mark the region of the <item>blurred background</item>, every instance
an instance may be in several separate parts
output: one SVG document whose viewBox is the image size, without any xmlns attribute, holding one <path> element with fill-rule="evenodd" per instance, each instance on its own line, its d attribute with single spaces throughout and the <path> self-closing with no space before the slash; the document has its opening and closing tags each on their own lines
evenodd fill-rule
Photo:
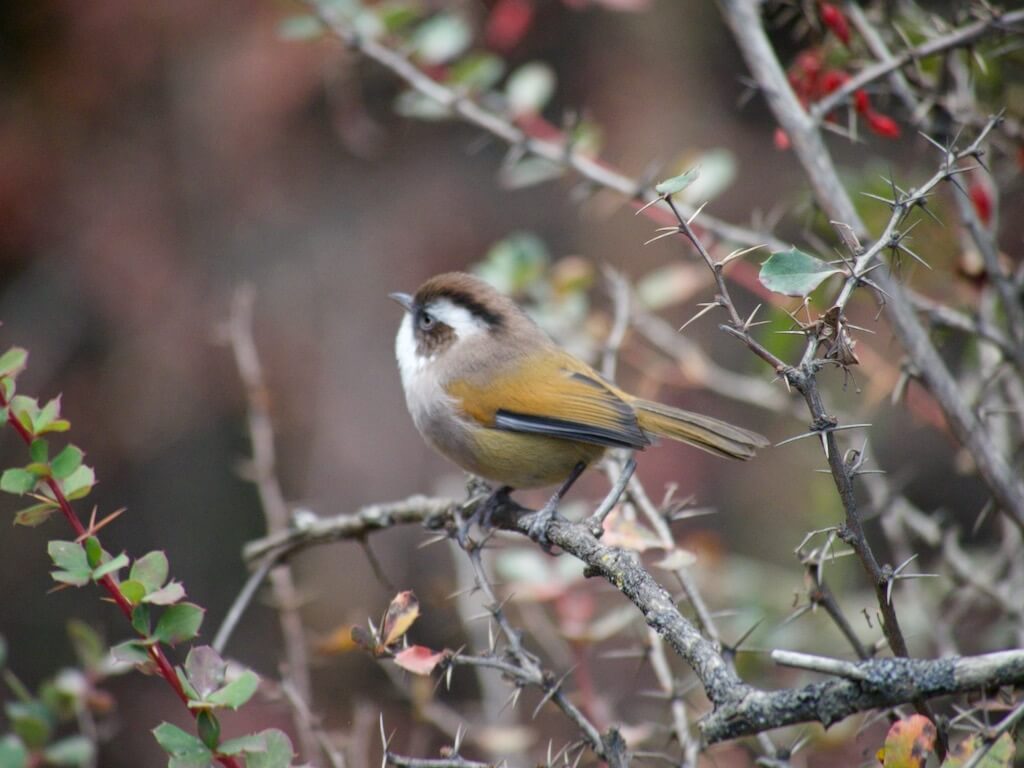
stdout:
<svg viewBox="0 0 1024 768">
<path fill-rule="evenodd" d="M 581 196 L 572 178 L 512 188 L 497 178 L 507 149 L 462 125 L 408 120 L 392 109 L 401 87 L 388 72 L 356 59 L 334 40 L 284 41 L 278 28 L 292 6 L 234 0 L 155 2 L 42 0 L 0 5 L 0 336 L 32 353 L 20 390 L 62 399 L 75 442 L 86 451 L 100 482 L 81 510 L 128 510 L 104 535 L 107 548 L 137 554 L 163 548 L 191 598 L 208 609 L 203 637 L 211 636 L 247 575 L 239 550 L 265 530 L 256 492 L 237 472 L 249 452 L 243 391 L 229 349 L 215 343 L 237 287 L 252 283 L 257 293 L 255 337 L 269 380 L 281 478 L 288 499 L 324 516 L 415 493 L 461 493 L 464 477 L 425 448 L 407 416 L 392 351 L 400 310 L 385 297 L 441 271 L 525 260 L 541 283 L 552 329 L 583 352 L 599 353 L 612 316 L 602 264 L 646 283 L 661 316 L 678 328 L 713 292 L 689 249 L 673 239 L 642 248 L 654 226 L 610 195 Z M 760 100 L 744 101 L 744 67 L 710 2 L 541 2 L 529 33 L 505 54 L 509 66 L 544 60 L 558 77 L 549 119 L 576 111 L 601 130 L 602 157 L 636 178 L 705 158 L 722 182 L 708 211 L 729 221 L 769 220 L 780 205 L 794 214 L 779 226 L 780 236 L 799 236 L 807 193 L 792 156 L 773 145 L 774 126 Z M 714 610 L 738 609 L 742 618 L 723 618 L 724 632 L 735 639 L 760 615 L 776 628 L 802 587 L 802 571 L 791 554 L 805 531 L 838 522 L 840 509 L 816 444 L 808 439 L 739 466 L 672 444 L 643 455 L 638 473 L 657 501 L 669 483 L 720 513 L 676 526 L 678 537 L 696 551 Z M 465 640 L 447 596 L 458 582 L 447 545 L 418 549 L 426 534 L 412 529 L 384 533 L 369 542 L 389 583 L 381 583 L 357 544 L 340 544 L 305 554 L 294 563 L 312 636 L 380 614 L 396 589 L 415 589 L 425 607 L 418 641 L 455 648 Z M 872 452 L 924 509 L 943 505 L 973 516 L 985 499 L 974 480 L 955 473 L 956 453 L 920 392 L 916 414 L 887 400 L 898 375 L 898 354 L 866 295 L 853 312 L 879 332 L 863 344 L 855 382 L 829 373 L 832 404 L 873 422 Z M 66 535 L 57 518 L 40 529 L 7 528 L 0 538 L 0 630 L 9 644 L 9 663 L 30 686 L 73 659 L 63 628 L 68 617 L 83 618 L 112 642 L 128 636 L 120 615 L 89 592 L 50 590 L 46 540 Z M 735 402 L 702 386 L 700 373 L 629 334 L 622 352 L 618 380 L 635 391 L 757 429 L 778 442 L 807 428 L 787 407 L 773 411 Z M 349 654 L 316 659 L 315 705 L 331 728 L 348 729 L 362 701 L 391 708 L 395 725 L 425 749 L 437 739 L 427 726 L 401 722 L 402 698 L 369 657 Z M 183 724 L 183 713 L 161 682 L 131 674 L 108 685 L 120 702 L 100 766 L 157 765 L 162 759 L 148 731 L 162 718 Z M 275 613 L 260 603 L 249 612 L 227 652 L 273 676 L 280 653 Z M 721 366 L 771 382 L 772 373 L 705 319 L 688 326 L 686 336 Z M 919 143 L 869 140 L 871 154 L 916 178 L 931 173 L 934 160 Z M 647 683 L 627 664 L 596 673 L 619 713 Z M 224 728 L 290 727 L 287 709 L 271 702 L 247 707 Z M 871 602 L 855 569 L 836 570 L 853 615 Z M 487 22 L 488 4 L 468 1 L 459 7 L 477 31 Z M 601 497 L 606 481 L 596 472 L 573 494 L 579 501 Z M 4 466 L 20 462 L 23 448 L 8 432 L 0 445 Z M 608 587 L 594 586 L 599 606 L 622 604 Z M 760 299 L 738 286 L 735 299 L 749 311 Z M 821 617 L 807 617 L 801 631 L 828 626 Z M 794 352 L 798 343 L 779 335 L 778 350 Z"/>
</svg>

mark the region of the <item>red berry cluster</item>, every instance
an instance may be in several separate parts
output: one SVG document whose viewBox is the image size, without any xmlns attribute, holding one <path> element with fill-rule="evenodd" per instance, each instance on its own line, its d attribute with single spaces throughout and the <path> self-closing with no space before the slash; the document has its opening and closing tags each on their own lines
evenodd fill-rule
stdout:
<svg viewBox="0 0 1024 768">
<path fill-rule="evenodd" d="M 801 53 L 788 71 L 788 80 L 795 94 L 805 108 L 845 85 L 850 79 L 848 72 L 826 66 L 822 47 L 815 47 Z M 874 109 L 867 91 L 858 88 L 853 94 L 853 105 L 855 110 L 864 120 L 872 132 L 884 138 L 895 139 L 900 136 L 900 127 L 894 119 Z M 850 46 L 851 32 L 847 18 L 839 8 L 831 3 L 821 1 L 818 5 L 819 17 L 823 25 L 845 45 Z M 774 138 L 775 147 L 783 151 L 790 146 L 789 138 L 782 128 L 776 128 Z M 835 119 L 830 115 L 826 119 Z"/>
</svg>

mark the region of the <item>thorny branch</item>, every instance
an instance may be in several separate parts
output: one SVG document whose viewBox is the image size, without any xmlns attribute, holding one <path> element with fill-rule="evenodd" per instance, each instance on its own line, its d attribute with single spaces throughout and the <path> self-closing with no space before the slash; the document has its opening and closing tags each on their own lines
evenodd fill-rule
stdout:
<svg viewBox="0 0 1024 768">
<path fill-rule="evenodd" d="M 647 622 L 694 671 L 714 708 L 700 723 L 703 740 L 709 744 L 803 722 L 830 724 L 852 714 L 882 707 L 891 707 L 924 698 L 1024 684 L 1024 650 L 932 660 L 902 659 L 875 659 L 853 663 L 857 679 L 839 679 L 778 691 L 762 691 L 742 681 L 722 656 L 722 652 L 679 612 L 671 596 L 629 551 L 601 544 L 586 524 L 557 519 L 547 529 L 551 542 L 586 565 L 588 575 L 603 577 L 634 604 Z M 270 556 L 281 559 L 292 557 L 304 549 L 331 541 L 354 540 L 397 523 L 419 523 L 432 530 L 457 526 L 465 514 L 470 514 L 478 498 L 464 505 L 452 500 L 414 496 L 401 502 L 364 508 L 355 513 L 317 520 L 316 525 L 284 532 L 248 543 L 243 554 L 248 560 Z M 525 510 L 511 501 L 495 513 L 494 521 L 500 528 L 526 535 L 529 524 L 520 521 Z"/>
<path fill-rule="evenodd" d="M 857 246 L 835 305 L 837 339 L 842 339 L 843 311 L 855 288 L 869 283 L 891 297 L 888 306 L 891 320 L 915 366 L 939 402 L 955 434 L 978 460 L 980 471 L 1007 515 L 1023 526 L 1024 486 L 1013 477 L 998 451 L 985 436 L 910 306 L 924 313 L 930 321 L 972 333 L 994 345 L 1006 359 L 1020 365 L 1019 325 L 1009 323 L 1010 337 L 993 325 L 917 296 L 880 270 L 867 277 L 884 251 L 911 253 L 903 241 L 908 213 L 924 207 L 931 190 L 962 171 L 960 160 L 977 157 L 990 124 L 967 150 L 947 150 L 943 168 L 919 189 L 904 193 L 893 184 L 892 216 L 885 230 L 867 249 Z M 853 712 L 965 690 L 983 676 L 986 685 L 1018 680 L 1021 661 L 1015 654 L 933 661 L 883 660 L 818 665 L 827 671 L 842 668 L 851 679 L 770 694 L 758 691 L 735 679 L 723 684 L 719 665 L 696 671 L 716 708 L 702 725 L 708 742 L 775 727 L 758 720 L 779 705 L 789 708 L 790 723 L 817 720 L 827 723 Z M 1024 19 L 1024 12 L 994 14 L 893 57 L 865 22 L 859 27 L 879 63 L 861 70 L 846 86 L 813 107 L 809 117 L 795 101 L 761 27 L 757 2 L 722 0 L 723 11 L 766 95 L 787 131 L 826 212 L 863 239 L 867 235 L 840 184 L 817 130 L 823 116 L 857 88 L 888 74 L 898 94 L 906 82 L 898 70 L 919 58 L 966 45 L 991 32 L 1007 29 Z M 879 564 L 864 535 L 852 485 L 862 459 L 857 452 L 840 453 L 834 434 L 840 427 L 824 408 L 815 377 L 823 362 L 816 357 L 823 343 L 818 331 L 812 331 L 800 366 L 787 366 L 748 334 L 754 316 L 743 319 L 733 305 L 723 278 L 724 262 L 715 263 L 689 226 L 694 212 L 675 208 L 669 199 L 665 204 L 716 277 L 716 303 L 729 311 L 730 321 L 723 329 L 740 339 L 804 396 L 848 516 L 840 535 L 853 546 L 874 583 L 889 644 L 897 654 L 907 652 L 890 597 L 894 569 Z M 575 151 L 571 145 L 533 136 L 466 97 L 432 80 L 403 56 L 376 42 L 359 37 L 341 18 L 312 3 L 332 32 L 361 54 L 390 69 L 414 89 L 448 108 L 454 116 L 508 142 L 516 151 L 530 153 L 577 172 L 591 184 L 612 189 L 639 203 L 652 199 L 650 189 Z M 690 665 L 704 658 L 699 631 L 695 637 L 675 623 L 656 624 L 660 614 L 616 579 L 621 573 L 617 559 L 604 570 L 587 557 L 602 559 L 588 545 L 574 551 L 551 539 L 610 580 L 639 606 L 659 638 L 664 636 Z M 370 508 L 356 518 L 311 524 L 302 530 L 303 541 L 322 541 L 417 520 L 417 507 L 407 502 Z M 736 243 L 778 245 L 774 238 L 704 216 L 700 225 L 716 236 Z M 861 659 L 869 655 L 840 614 L 829 609 L 830 592 L 822 579 L 818 599 L 851 641 Z M 290 535 L 250 544 L 251 551 L 282 558 L 292 545 Z M 457 505 L 422 499 L 430 525 L 447 524 Z M 985 258 L 990 272 L 1008 278 L 1000 288 L 1005 305 L 1012 279 L 992 269 L 992 258 Z M 740 705 L 726 692 L 734 685 L 733 692 L 744 700 Z M 913 94 L 906 92 L 903 100 L 912 108 Z"/>
<path fill-rule="evenodd" d="M 765 33 L 760 14 L 760 4 L 754 0 L 721 0 L 720 7 L 750 69 L 780 124 L 786 132 L 814 190 L 817 201 L 832 220 L 849 226 L 860 241 L 867 238 L 867 230 L 842 184 L 816 124 L 800 105 Z M 883 269 L 872 273 L 872 280 L 889 299 L 885 305 L 889 319 L 905 350 L 941 408 L 955 436 L 969 450 L 1000 508 L 1020 526 L 1024 528 L 1024 483 L 1015 475 L 987 436 L 983 427 L 964 400 L 957 384 L 913 310 L 902 285 Z M 869 265 L 862 253 L 837 299 L 840 312 Z M 890 204 L 900 219 L 922 201 L 910 192 L 914 204 L 908 209 L 904 200 L 894 199 Z M 942 172 L 944 178 L 949 177 L 954 168 L 947 163 Z M 896 231 L 893 224 L 887 231 L 889 238 Z M 891 242 L 882 237 L 877 242 Z"/>
<path fill-rule="evenodd" d="M 1000 14 L 994 11 L 990 16 L 955 29 L 944 35 L 937 36 L 897 55 L 885 58 L 863 69 L 840 87 L 814 104 L 810 116 L 814 123 L 820 125 L 826 115 L 859 89 L 916 61 L 950 50 L 964 47 L 996 31 L 1013 32 L 1016 25 L 1024 23 L 1024 9 Z"/>
</svg>

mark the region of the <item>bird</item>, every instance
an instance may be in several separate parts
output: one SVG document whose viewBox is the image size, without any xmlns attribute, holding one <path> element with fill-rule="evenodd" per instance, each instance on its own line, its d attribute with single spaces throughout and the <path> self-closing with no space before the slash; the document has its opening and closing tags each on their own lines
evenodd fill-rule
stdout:
<svg viewBox="0 0 1024 768">
<path fill-rule="evenodd" d="M 608 449 L 645 450 L 660 437 L 682 442 L 722 457 L 746 460 L 769 443 L 763 436 L 712 417 L 646 400 L 627 393 L 552 340 L 517 303 L 480 278 L 464 272 L 449 272 L 429 278 L 412 294 L 397 292 L 388 295 L 405 310 L 395 339 L 395 353 L 408 410 L 417 429 L 429 445 L 462 469 L 496 485 L 490 502 L 515 490 L 560 485 L 548 502 L 527 521 L 528 535 L 550 552 L 547 530 L 563 497 L 584 470 L 599 460 Z M 622 472 L 627 481 L 636 463 L 631 458 Z"/>
</svg>

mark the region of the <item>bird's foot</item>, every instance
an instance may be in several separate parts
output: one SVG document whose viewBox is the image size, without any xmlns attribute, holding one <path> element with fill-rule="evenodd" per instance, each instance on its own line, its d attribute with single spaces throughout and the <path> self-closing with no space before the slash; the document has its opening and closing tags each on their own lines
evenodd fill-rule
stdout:
<svg viewBox="0 0 1024 768">
<path fill-rule="evenodd" d="M 523 522 L 526 522 L 528 527 L 527 532 L 528 536 L 534 541 L 548 554 L 552 554 L 552 545 L 547 535 L 547 530 L 551 522 L 558 517 L 557 504 L 557 499 L 551 499 L 541 510 L 531 513 L 523 518 Z"/>
<path fill-rule="evenodd" d="M 469 531 L 474 523 L 480 528 L 481 533 L 485 536 L 491 531 L 494 514 L 503 507 L 509 503 L 509 494 L 512 489 L 508 486 L 501 486 L 492 490 L 489 496 L 476 506 L 471 515 L 462 520 L 456 531 L 456 537 L 461 546 L 465 547 L 468 542 Z"/>
</svg>

